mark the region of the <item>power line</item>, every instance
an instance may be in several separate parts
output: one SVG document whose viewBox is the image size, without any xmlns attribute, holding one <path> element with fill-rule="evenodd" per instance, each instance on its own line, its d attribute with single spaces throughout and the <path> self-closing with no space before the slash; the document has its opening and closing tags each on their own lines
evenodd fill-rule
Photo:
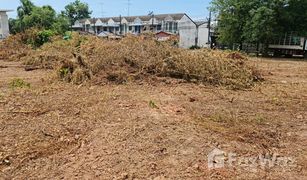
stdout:
<svg viewBox="0 0 307 180">
<path fill-rule="evenodd" d="M 100 4 L 101 8 L 101 12 L 99 13 L 101 13 L 101 17 L 104 17 L 105 12 L 104 9 L 104 3 L 102 1 Z"/>
<path fill-rule="evenodd" d="M 127 0 L 127 12 L 128 18 L 130 15 L 130 6 L 132 5 L 131 0 Z"/>
</svg>

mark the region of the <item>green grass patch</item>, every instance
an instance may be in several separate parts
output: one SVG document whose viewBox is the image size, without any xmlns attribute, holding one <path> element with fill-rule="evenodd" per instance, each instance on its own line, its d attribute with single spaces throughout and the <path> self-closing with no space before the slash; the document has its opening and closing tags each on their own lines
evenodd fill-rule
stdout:
<svg viewBox="0 0 307 180">
<path fill-rule="evenodd" d="M 26 83 L 23 79 L 17 78 L 15 79 L 14 79 L 9 83 L 9 87 L 13 89 L 22 88 L 30 88 L 31 86 L 31 84 L 27 82 Z"/>
</svg>

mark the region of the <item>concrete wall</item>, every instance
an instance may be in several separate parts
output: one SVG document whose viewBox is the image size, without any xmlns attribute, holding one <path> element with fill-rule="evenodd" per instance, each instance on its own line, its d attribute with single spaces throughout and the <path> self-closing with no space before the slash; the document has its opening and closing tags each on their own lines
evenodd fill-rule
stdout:
<svg viewBox="0 0 307 180">
<path fill-rule="evenodd" d="M 0 12 L 0 38 L 4 38 L 8 36 L 9 36 L 9 30 L 8 17 L 6 13 L 7 12 Z"/>
<path fill-rule="evenodd" d="M 210 47 L 210 45 L 208 43 L 208 37 L 209 33 L 208 35 L 209 31 L 208 33 L 209 30 L 207 26 L 207 22 L 206 24 L 200 25 L 198 28 L 198 46 L 203 47 Z"/>
<path fill-rule="evenodd" d="M 208 43 L 208 32 L 209 30 L 207 26 L 207 23 L 197 26 L 196 25 L 186 14 L 179 22 L 178 25 L 180 38 L 179 41 L 179 47 L 184 48 L 189 48 L 193 46 L 206 47 L 206 48 L 211 46 Z"/>
<path fill-rule="evenodd" d="M 179 42 L 179 47 L 184 48 L 190 48 L 190 47 L 195 45 L 196 43 L 196 38 L 197 32 L 195 23 L 187 16 L 186 15 L 179 21 L 178 25 L 179 31 L 179 37 L 180 35 Z"/>
</svg>

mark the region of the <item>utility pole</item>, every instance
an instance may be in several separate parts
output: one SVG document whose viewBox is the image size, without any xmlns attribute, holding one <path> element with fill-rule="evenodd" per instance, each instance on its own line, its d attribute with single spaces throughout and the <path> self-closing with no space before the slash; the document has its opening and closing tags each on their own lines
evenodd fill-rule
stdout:
<svg viewBox="0 0 307 180">
<path fill-rule="evenodd" d="M 119 31 L 121 32 L 119 32 L 121 36 L 122 34 L 122 17 L 121 14 L 119 18 L 120 18 L 120 19 Z"/>
<path fill-rule="evenodd" d="M 95 35 L 97 34 L 96 27 L 96 20 L 98 19 L 94 18 L 93 17 L 94 25 L 93 23 L 94 27 L 94 31 Z"/>
<path fill-rule="evenodd" d="M 211 13 L 213 12 L 209 11 L 208 27 L 208 42 L 210 46 L 211 49 L 211 36 L 210 38 L 211 34 Z"/>
<path fill-rule="evenodd" d="M 152 17 L 152 32 L 154 32 L 154 20 L 155 16 L 153 12 Z"/>
<path fill-rule="evenodd" d="M 153 11 L 150 11 L 148 15 L 149 17 L 150 15 L 152 20 L 151 25 L 151 31 L 154 32 L 154 20 L 155 16 Z"/>
</svg>

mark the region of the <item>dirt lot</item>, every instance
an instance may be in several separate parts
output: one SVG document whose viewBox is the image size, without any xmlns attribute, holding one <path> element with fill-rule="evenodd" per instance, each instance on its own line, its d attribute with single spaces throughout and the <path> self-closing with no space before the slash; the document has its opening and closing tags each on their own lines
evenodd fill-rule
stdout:
<svg viewBox="0 0 307 180">
<path fill-rule="evenodd" d="M 88 84 L 78 86 L 50 80 L 50 72 L 41 70 L 26 72 L 18 62 L 0 62 L 0 179 L 92 179 L 96 178 L 103 179 L 307 179 L 307 62 L 299 61 L 252 59 L 263 72 L 265 81 L 249 90 L 239 91 L 228 90 L 224 88 L 199 85 L 168 79 L 158 79 L 142 83 L 97 86 Z M 216 169 L 209 169 L 207 156 L 215 147 L 228 153 L 236 153 L 238 157 L 256 157 L 260 154 L 275 155 L 279 157 L 290 157 L 284 165 L 275 164 L 271 167 L 258 165 L 252 168 L 243 164 Z M 9 86 L 10 82 L 18 77 L 31 84 L 30 88 L 13 88 Z"/>
</svg>

